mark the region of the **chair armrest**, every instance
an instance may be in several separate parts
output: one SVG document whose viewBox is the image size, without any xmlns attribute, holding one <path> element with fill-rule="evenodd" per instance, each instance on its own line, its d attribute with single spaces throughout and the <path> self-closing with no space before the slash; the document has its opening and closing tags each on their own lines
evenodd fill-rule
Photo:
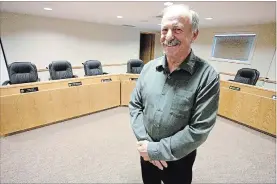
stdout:
<svg viewBox="0 0 277 184">
<path fill-rule="evenodd" d="M 73 75 L 73 78 L 78 78 L 78 76 L 77 75 Z"/>
<path fill-rule="evenodd" d="M 105 75 L 110 73 L 104 72 L 102 73 Z"/>
<path fill-rule="evenodd" d="M 6 85 L 11 84 L 9 80 L 5 81 L 1 84 L 3 85 Z"/>
</svg>

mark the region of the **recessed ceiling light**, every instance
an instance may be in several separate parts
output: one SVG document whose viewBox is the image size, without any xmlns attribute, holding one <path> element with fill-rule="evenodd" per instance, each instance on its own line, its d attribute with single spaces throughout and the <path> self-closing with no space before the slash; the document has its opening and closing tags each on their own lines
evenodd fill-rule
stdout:
<svg viewBox="0 0 277 184">
<path fill-rule="evenodd" d="M 53 9 L 51 8 L 45 7 L 44 10 L 51 11 Z"/>
<path fill-rule="evenodd" d="M 212 20 L 214 18 L 208 17 L 204 19 L 208 20 Z"/>
<path fill-rule="evenodd" d="M 170 6 L 174 4 L 171 2 L 165 2 L 164 5 L 166 6 Z"/>
<path fill-rule="evenodd" d="M 123 18 L 123 16 L 117 16 L 117 18 Z"/>
</svg>

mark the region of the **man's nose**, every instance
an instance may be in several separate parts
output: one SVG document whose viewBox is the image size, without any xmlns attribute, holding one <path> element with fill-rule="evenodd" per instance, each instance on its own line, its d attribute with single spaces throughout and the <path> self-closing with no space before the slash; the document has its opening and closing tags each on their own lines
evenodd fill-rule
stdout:
<svg viewBox="0 0 277 184">
<path fill-rule="evenodd" d="M 172 30 L 170 29 L 168 29 L 168 31 L 166 35 L 166 39 L 169 40 L 173 39 L 173 37 Z"/>
</svg>

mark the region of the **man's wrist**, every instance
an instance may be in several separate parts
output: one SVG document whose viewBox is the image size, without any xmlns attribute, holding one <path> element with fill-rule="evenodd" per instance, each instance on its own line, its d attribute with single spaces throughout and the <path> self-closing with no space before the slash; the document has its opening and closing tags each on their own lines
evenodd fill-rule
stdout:
<svg viewBox="0 0 277 184">
<path fill-rule="evenodd" d="M 159 146 L 159 142 L 148 142 L 147 150 L 150 160 L 160 160 Z"/>
</svg>

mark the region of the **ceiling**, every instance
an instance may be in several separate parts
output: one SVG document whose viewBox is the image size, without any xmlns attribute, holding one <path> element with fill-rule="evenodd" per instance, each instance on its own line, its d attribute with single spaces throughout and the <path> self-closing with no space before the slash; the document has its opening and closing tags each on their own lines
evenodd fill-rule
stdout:
<svg viewBox="0 0 277 184">
<path fill-rule="evenodd" d="M 67 19 L 71 19 L 83 21 L 115 25 L 132 25 L 141 29 L 155 31 L 160 30 L 160 18 L 155 17 L 160 15 L 163 8 L 165 7 L 163 2 L 159 1 L 149 2 L 142 1 L 138 2 L 123 1 L 119 2 L 92 2 L 85 1 L 81 2 L 62 2 L 64 1 L 50 2 L 5 2 L 1 1 L 1 11 L 27 14 Z M 215 2 L 203 1 L 205 2 L 197 1 L 191 2 L 189 1 L 181 2 L 172 1 L 176 4 L 185 4 L 198 13 L 200 17 L 200 28 L 206 27 L 227 26 L 235 26 L 267 23 L 272 22 L 276 22 L 276 1 L 237 1 L 229 2 L 227 1 Z M 52 11 L 47 11 L 43 9 L 46 7 L 52 8 Z M 206 20 L 207 17 L 212 17 L 212 20 Z M 120 20 L 116 16 L 124 16 Z"/>
</svg>

